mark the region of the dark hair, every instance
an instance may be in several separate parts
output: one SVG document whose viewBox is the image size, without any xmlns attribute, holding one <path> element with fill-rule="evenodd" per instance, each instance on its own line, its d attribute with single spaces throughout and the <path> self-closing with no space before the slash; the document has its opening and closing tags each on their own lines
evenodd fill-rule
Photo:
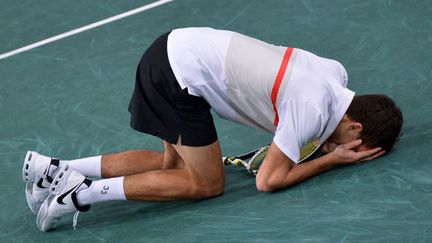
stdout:
<svg viewBox="0 0 432 243">
<path fill-rule="evenodd" d="M 400 133 L 403 121 L 402 112 L 392 99 L 385 95 L 358 95 L 360 96 L 355 96 L 346 113 L 350 119 L 360 123 L 363 125 L 363 129 L 361 133 L 361 137 L 363 144 L 370 148 L 381 147 L 384 151 L 389 152 L 394 145 Z"/>
</svg>

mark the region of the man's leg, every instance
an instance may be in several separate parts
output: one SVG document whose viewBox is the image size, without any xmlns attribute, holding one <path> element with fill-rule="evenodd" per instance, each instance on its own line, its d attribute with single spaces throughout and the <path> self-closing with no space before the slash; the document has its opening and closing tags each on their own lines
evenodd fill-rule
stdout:
<svg viewBox="0 0 432 243">
<path fill-rule="evenodd" d="M 23 178 L 26 183 L 26 198 L 31 211 L 35 214 L 37 214 L 42 203 L 48 196 L 48 190 L 51 184 L 52 179 L 56 176 L 61 167 L 66 165 L 85 176 L 92 177 L 114 178 L 111 182 L 118 183 L 121 179 L 116 177 L 141 173 L 152 170 L 169 169 L 184 167 L 184 163 L 177 153 L 172 153 L 173 147 L 165 145 L 165 152 L 146 150 L 131 150 L 107 155 L 90 157 L 71 160 L 58 160 L 29 151 L 26 156 L 23 169 Z M 123 185 L 117 186 L 118 190 L 110 190 L 114 193 L 113 198 L 120 198 L 123 193 Z M 112 198 L 105 195 L 104 199 L 109 200 Z M 108 181 L 104 181 L 105 183 L 112 184 Z"/>
<path fill-rule="evenodd" d="M 117 200 L 142 200 L 165 201 L 183 199 L 200 199 L 219 195 L 223 192 L 224 184 L 224 172 L 223 163 L 221 163 L 221 152 L 219 143 L 217 141 L 210 145 L 199 147 L 194 147 L 179 145 L 174 145 L 164 142 L 165 149 L 161 169 L 152 170 L 132 175 L 115 177 L 107 179 L 93 181 L 91 185 L 88 189 L 80 191 L 77 195 L 78 203 L 82 205 L 92 204 L 97 202 Z"/>
<path fill-rule="evenodd" d="M 167 161 L 167 164 L 177 164 L 181 158 L 180 164 L 184 163 L 184 167 L 180 166 L 174 169 L 159 170 L 155 170 L 124 177 L 124 187 L 126 198 L 132 200 L 150 200 L 163 201 L 183 199 L 201 199 L 216 196 L 223 193 L 225 179 L 223 165 L 221 162 L 221 150 L 218 140 L 210 145 L 199 147 L 194 147 L 179 145 L 171 145 L 166 142 L 165 157 L 174 159 Z"/>
<path fill-rule="evenodd" d="M 184 163 L 180 156 L 177 154 L 172 145 L 164 141 L 164 152 L 148 150 L 131 150 L 102 156 L 101 161 L 101 174 L 102 178 L 109 178 L 121 176 L 133 175 L 153 170 L 170 169 L 184 167 Z"/>
<path fill-rule="evenodd" d="M 54 187 L 50 187 L 51 194 L 43 203 L 37 215 L 37 225 L 40 230 L 46 231 L 52 228 L 61 217 L 69 213 L 89 210 L 89 205 L 97 202 L 128 199 L 133 200 L 151 200 L 164 201 L 182 199 L 197 200 L 217 196 L 223 193 L 225 180 L 220 148 L 218 140 L 210 145 L 199 147 L 194 147 L 179 145 L 167 145 L 164 157 L 173 158 L 173 161 L 167 161 L 167 165 L 178 165 L 173 169 L 154 170 L 124 177 L 117 177 L 93 181 L 88 180 L 82 175 L 66 166 L 59 171 L 53 182 Z M 73 223 L 76 224 L 76 218 Z"/>
<path fill-rule="evenodd" d="M 107 155 L 103 155 L 101 159 L 101 174 L 102 178 L 107 178 L 130 175 L 141 173 L 152 170 L 157 170 L 162 169 L 164 158 L 164 152 L 159 151 L 141 150 L 131 150 Z"/>
<path fill-rule="evenodd" d="M 178 167 L 183 163 L 181 159 L 173 158 L 165 158 L 167 153 L 161 151 L 145 150 L 129 150 L 116 153 L 99 156 L 84 158 L 73 160 L 60 160 L 61 166 L 68 164 L 73 169 L 86 176 L 108 178 L 137 174 L 152 170 L 157 170 Z M 178 162 L 178 164 L 173 164 L 173 160 Z M 168 146 L 164 145 L 166 151 L 167 147 Z M 172 146 L 167 149 L 173 149 Z"/>
</svg>

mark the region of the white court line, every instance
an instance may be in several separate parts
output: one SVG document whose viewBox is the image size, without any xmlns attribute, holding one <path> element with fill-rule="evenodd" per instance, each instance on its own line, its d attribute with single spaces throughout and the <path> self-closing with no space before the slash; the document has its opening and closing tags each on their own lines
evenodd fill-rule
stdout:
<svg viewBox="0 0 432 243">
<path fill-rule="evenodd" d="M 64 38 L 86 31 L 108 23 L 130 16 L 139 13 L 156 7 L 173 1 L 175 0 L 160 0 L 155 2 L 154 2 L 132 10 L 126 12 L 88 25 L 66 32 L 34 43 L 23 47 L 0 55 L 0 60 L 30 50 Z"/>
</svg>

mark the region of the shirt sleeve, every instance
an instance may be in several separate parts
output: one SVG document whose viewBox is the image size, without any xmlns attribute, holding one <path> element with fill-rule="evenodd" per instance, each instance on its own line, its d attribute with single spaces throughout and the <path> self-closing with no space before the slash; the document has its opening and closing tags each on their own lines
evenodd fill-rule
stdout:
<svg viewBox="0 0 432 243">
<path fill-rule="evenodd" d="M 273 140 L 280 150 L 294 162 L 299 163 L 301 147 L 310 141 L 318 137 L 318 135 L 323 130 L 321 118 L 321 113 L 307 102 L 295 101 L 288 100 L 281 104 L 278 109 L 279 119 L 279 123 L 276 129 L 275 135 Z"/>
</svg>

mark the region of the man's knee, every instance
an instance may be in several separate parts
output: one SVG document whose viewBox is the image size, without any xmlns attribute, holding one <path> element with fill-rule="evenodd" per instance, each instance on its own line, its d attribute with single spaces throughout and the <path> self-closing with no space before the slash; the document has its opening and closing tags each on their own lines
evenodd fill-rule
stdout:
<svg viewBox="0 0 432 243">
<path fill-rule="evenodd" d="M 217 141 L 212 144 L 199 147 L 194 147 L 182 145 L 175 145 L 173 146 L 183 160 L 190 177 L 191 193 L 193 198 L 200 199 L 218 196 L 222 194 L 224 190 L 225 178 L 221 152 L 218 140 Z"/>
<path fill-rule="evenodd" d="M 196 199 L 202 199 L 219 196 L 223 194 L 225 185 L 225 176 L 221 176 L 217 178 L 213 178 L 210 180 L 206 179 L 202 180 L 195 180 L 192 182 L 193 186 L 192 191 L 193 194 Z"/>
</svg>

